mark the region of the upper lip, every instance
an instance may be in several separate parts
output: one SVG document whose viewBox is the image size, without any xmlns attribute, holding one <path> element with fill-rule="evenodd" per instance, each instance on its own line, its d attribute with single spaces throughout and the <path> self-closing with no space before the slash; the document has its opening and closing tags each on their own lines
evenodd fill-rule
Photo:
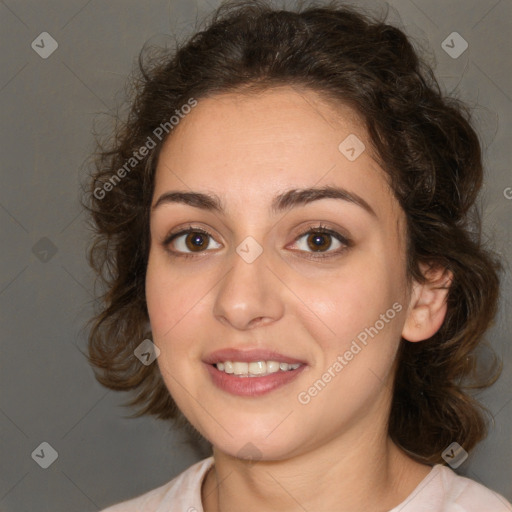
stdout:
<svg viewBox="0 0 512 512">
<path fill-rule="evenodd" d="M 305 364 L 305 362 L 296 358 L 285 355 L 269 349 L 257 349 L 243 350 L 231 348 L 225 348 L 213 352 L 207 355 L 203 360 L 206 364 L 214 364 L 227 361 L 245 362 L 268 361 L 275 361 L 281 363 L 296 364 L 298 363 Z"/>
</svg>

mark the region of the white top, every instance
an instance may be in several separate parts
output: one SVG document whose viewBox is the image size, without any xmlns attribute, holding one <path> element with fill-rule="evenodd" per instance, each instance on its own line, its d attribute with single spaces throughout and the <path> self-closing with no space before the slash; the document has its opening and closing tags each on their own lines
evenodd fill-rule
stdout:
<svg viewBox="0 0 512 512">
<path fill-rule="evenodd" d="M 388 512 L 507 512 L 512 511 L 512 506 L 503 496 L 468 478 L 457 475 L 454 471 L 443 465 L 434 465 L 430 472 L 404 501 Z M 207 472 L 214 462 L 213 457 L 209 457 L 193 465 L 165 485 L 150 491 L 140 496 L 105 509 L 100 512 L 203 512 L 201 497 L 201 491 L 202 483 Z"/>
</svg>

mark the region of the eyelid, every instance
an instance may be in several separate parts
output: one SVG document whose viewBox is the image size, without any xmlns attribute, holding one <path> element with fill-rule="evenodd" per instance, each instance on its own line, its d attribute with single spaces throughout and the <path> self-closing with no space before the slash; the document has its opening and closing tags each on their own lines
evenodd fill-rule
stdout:
<svg viewBox="0 0 512 512">
<path fill-rule="evenodd" d="M 164 244 L 167 244 L 174 240 L 177 237 L 184 234 L 188 234 L 190 232 L 198 232 L 205 235 L 212 236 L 211 233 L 204 229 L 199 227 L 195 227 L 192 225 L 190 225 L 171 232 L 167 235 L 163 241 Z"/>
<path fill-rule="evenodd" d="M 333 257 L 339 256 L 353 245 L 352 239 L 334 229 L 332 229 L 320 222 L 321 223 L 316 222 L 308 226 L 300 228 L 301 230 L 294 240 L 294 244 L 303 237 L 313 233 L 327 234 L 334 238 L 342 244 L 342 247 L 335 250 L 329 250 L 322 252 L 296 250 L 296 252 L 302 253 L 304 257 L 315 260 L 324 260 Z"/>
<path fill-rule="evenodd" d="M 325 251 L 312 252 L 299 250 L 294 251 L 305 254 L 307 258 L 314 259 L 324 259 L 339 255 L 353 245 L 352 239 L 320 222 L 315 222 L 308 226 L 303 226 L 293 240 L 293 244 L 305 236 L 312 233 L 318 233 L 330 235 L 345 246 L 333 251 L 329 250 Z M 170 250 L 166 247 L 177 238 L 190 233 L 199 233 L 216 240 L 211 233 L 203 228 L 194 226 L 190 224 L 167 235 L 161 243 L 173 256 L 180 257 L 200 257 L 211 250 L 208 249 L 197 252 L 186 252 Z"/>
<path fill-rule="evenodd" d="M 195 227 L 190 224 L 177 230 L 170 233 L 166 236 L 162 242 L 162 245 L 174 256 L 183 257 L 194 256 L 200 256 L 209 251 L 200 251 L 196 253 L 192 252 L 186 252 L 171 250 L 167 248 L 175 239 L 181 237 L 179 236 L 187 235 L 190 233 L 199 233 L 208 237 L 214 239 L 211 233 L 203 228 Z"/>
</svg>

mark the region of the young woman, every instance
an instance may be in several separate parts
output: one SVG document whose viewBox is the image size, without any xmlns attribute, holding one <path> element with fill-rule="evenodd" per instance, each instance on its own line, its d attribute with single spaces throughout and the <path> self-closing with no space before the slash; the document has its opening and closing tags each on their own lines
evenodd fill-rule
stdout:
<svg viewBox="0 0 512 512">
<path fill-rule="evenodd" d="M 90 338 L 90 359 L 102 384 L 114 389 L 135 390 L 140 413 L 189 424 L 212 444 L 213 454 L 162 487 L 105 510 L 109 512 L 352 511 L 398 512 L 512 510 L 505 498 L 472 480 L 458 476 L 445 462 L 455 468 L 486 434 L 485 415 L 466 387 L 490 383 L 473 381 L 474 351 L 497 311 L 499 261 L 481 243 L 470 214 L 483 179 L 480 145 L 462 104 L 443 96 L 430 70 L 421 63 L 406 36 L 396 28 L 336 4 L 286 12 L 262 2 L 227 3 L 216 12 L 206 29 L 143 71 L 128 121 L 99 155 L 92 183 L 90 207 L 97 231 L 90 262 L 105 281 L 104 307 L 95 319 Z"/>
</svg>

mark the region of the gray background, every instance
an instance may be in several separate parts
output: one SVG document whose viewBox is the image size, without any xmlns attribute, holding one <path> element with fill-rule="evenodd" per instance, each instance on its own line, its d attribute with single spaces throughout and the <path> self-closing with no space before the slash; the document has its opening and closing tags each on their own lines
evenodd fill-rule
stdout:
<svg viewBox="0 0 512 512">
<path fill-rule="evenodd" d="M 187 438 L 166 423 L 148 418 L 126 419 L 130 411 L 121 406 L 128 396 L 103 389 L 96 381 L 79 348 L 85 350 L 86 333 L 83 327 L 93 307 L 93 277 L 84 259 L 88 233 L 79 202 L 79 190 L 85 174 L 83 163 L 94 148 L 91 130 L 97 114 L 112 109 L 121 99 L 126 78 L 144 42 L 166 43 L 169 34 L 186 35 L 218 2 L 159 0 L 72 0 L 0 0 L 1 40 L 0 106 L 1 110 L 1 155 L 0 214 L 2 257 L 0 275 L 1 349 L 0 404 L 1 467 L 0 474 L 0 511 L 94 511 L 159 486 L 205 455 L 186 442 Z M 488 172 L 481 204 L 486 228 L 498 251 L 507 259 L 500 313 L 488 339 L 504 361 L 504 372 L 499 382 L 480 396 L 496 418 L 489 438 L 474 450 L 458 472 L 483 483 L 512 500 L 512 359 L 510 339 L 511 284 L 509 264 L 511 253 L 510 215 L 512 204 L 506 191 L 512 186 L 511 161 L 512 106 L 510 40 L 512 29 L 512 0 L 397 0 L 390 2 L 390 21 L 399 24 L 426 50 L 445 89 L 456 93 L 475 107 L 475 119 L 481 134 Z M 30 455 L 43 442 L 48 442 L 58 453 L 58 459 L 47 469 L 42 469 Z M 46 59 L 41 58 L 30 45 L 45 30 L 58 42 L 58 49 Z M 467 50 L 455 60 L 440 45 L 455 30 L 470 44 Z M 385 2 L 367 1 L 357 3 L 372 10 L 384 8 Z"/>
</svg>

